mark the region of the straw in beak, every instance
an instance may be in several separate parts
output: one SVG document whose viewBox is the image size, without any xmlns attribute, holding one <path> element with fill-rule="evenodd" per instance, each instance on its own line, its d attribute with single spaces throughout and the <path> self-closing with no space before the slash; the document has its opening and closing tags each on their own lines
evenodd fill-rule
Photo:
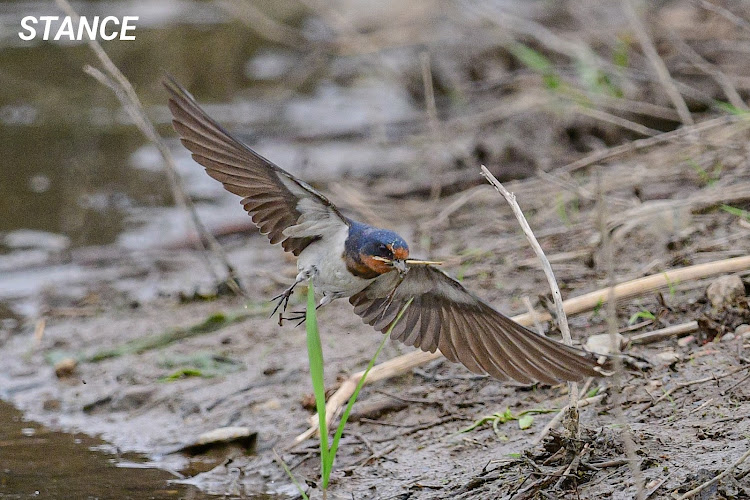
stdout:
<svg viewBox="0 0 750 500">
<path fill-rule="evenodd" d="M 389 264 L 401 273 L 407 272 L 409 265 L 440 265 L 444 262 L 436 261 L 431 261 L 412 259 L 389 259 L 382 257 L 376 256 L 372 258 Z"/>
</svg>

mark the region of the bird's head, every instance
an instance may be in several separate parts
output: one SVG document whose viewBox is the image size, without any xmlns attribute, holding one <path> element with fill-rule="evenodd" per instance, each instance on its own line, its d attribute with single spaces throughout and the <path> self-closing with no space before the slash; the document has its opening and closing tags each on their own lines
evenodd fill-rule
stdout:
<svg viewBox="0 0 750 500">
<path fill-rule="evenodd" d="M 366 233 L 359 244 L 359 261 L 370 271 L 379 275 L 394 270 L 401 272 L 405 272 L 407 268 L 406 264 L 406 260 L 409 256 L 409 249 L 407 244 L 399 235 L 392 231 L 386 230 L 378 230 Z"/>
</svg>

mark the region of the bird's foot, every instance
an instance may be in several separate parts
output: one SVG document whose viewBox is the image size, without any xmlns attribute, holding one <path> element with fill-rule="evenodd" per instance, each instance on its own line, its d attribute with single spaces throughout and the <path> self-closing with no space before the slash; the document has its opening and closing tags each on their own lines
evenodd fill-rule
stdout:
<svg viewBox="0 0 750 500">
<path fill-rule="evenodd" d="M 281 312 L 279 315 L 279 326 L 283 326 L 283 321 L 287 320 L 290 321 L 298 321 L 295 327 L 299 326 L 306 321 L 307 314 L 307 310 L 299 310 L 297 311 L 292 311 L 292 315 L 284 317 Z M 315 308 L 317 310 L 331 301 L 322 300 Z"/>
<path fill-rule="evenodd" d="M 295 283 L 280 294 L 272 298 L 271 301 L 276 301 L 276 304 L 272 312 L 269 317 L 273 317 L 281 307 L 281 314 L 286 311 L 290 298 L 297 283 Z"/>
<path fill-rule="evenodd" d="M 295 327 L 300 325 L 305 322 L 306 318 L 306 313 L 305 309 L 300 311 L 292 311 L 290 316 L 283 316 L 280 312 L 279 317 L 279 326 L 283 326 L 283 321 L 298 321 Z"/>
</svg>

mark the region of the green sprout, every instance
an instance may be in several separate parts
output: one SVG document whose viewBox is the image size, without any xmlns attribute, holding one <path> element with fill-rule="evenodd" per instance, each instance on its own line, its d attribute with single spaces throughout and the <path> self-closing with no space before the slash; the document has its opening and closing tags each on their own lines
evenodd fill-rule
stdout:
<svg viewBox="0 0 750 500">
<path fill-rule="evenodd" d="M 318 326 L 313 283 L 310 278 L 308 290 L 306 313 L 306 325 L 307 343 L 312 385 L 316 403 L 316 411 L 318 416 L 320 440 L 321 470 L 321 484 L 324 500 L 327 496 L 327 490 L 335 458 L 343 432 L 353 406 L 365 382 L 367 376 L 374 365 L 393 329 L 398 323 L 412 301 L 411 299 L 406 303 L 383 337 L 380 344 L 359 381 L 341 417 L 339 424 L 329 445 L 329 437 L 326 419 L 326 409 L 324 375 L 324 363 L 321 343 Z M 296 485 L 303 498 L 307 499 L 307 496 L 287 467 L 284 467 L 291 479 Z"/>
<path fill-rule="evenodd" d="M 562 82 L 560 76 L 554 71 L 554 67 L 551 61 L 544 55 L 540 52 L 526 45 L 517 43 L 511 46 L 510 51 L 519 61 L 530 69 L 542 75 L 542 79 L 546 87 L 551 90 L 559 88 Z"/>
<path fill-rule="evenodd" d="M 486 424 L 491 424 L 496 436 L 501 440 L 508 440 L 507 436 L 499 431 L 499 426 L 513 420 L 517 420 L 521 430 L 529 429 L 532 426 L 534 419 L 533 415 L 551 413 L 558 411 L 557 409 L 532 409 L 524 411 L 517 415 L 513 415 L 508 407 L 503 413 L 498 412 L 491 415 L 484 416 L 477 420 L 469 426 L 459 431 L 459 433 L 466 433 Z"/>
<path fill-rule="evenodd" d="M 643 309 L 631 315 L 628 321 L 628 324 L 631 325 L 635 324 L 639 319 L 655 320 L 656 318 L 653 313 L 647 310 Z"/>
<path fill-rule="evenodd" d="M 746 221 L 750 222 L 750 212 L 739 208 L 733 207 L 729 205 L 724 204 L 719 207 L 726 212 L 741 218 Z"/>
</svg>

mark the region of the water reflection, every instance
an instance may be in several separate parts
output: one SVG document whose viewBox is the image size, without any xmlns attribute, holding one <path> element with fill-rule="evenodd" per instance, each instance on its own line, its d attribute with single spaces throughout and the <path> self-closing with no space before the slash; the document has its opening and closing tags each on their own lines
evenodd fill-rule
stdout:
<svg viewBox="0 0 750 500">
<path fill-rule="evenodd" d="M 36 41 L 21 44 L 9 37 L 3 37 L 0 41 L 0 142 L 3 154 L 0 170 L 0 232 L 21 228 L 44 230 L 69 235 L 74 247 L 115 242 L 130 208 L 168 205 L 172 202 L 161 171 L 146 172 L 131 168 L 130 157 L 145 141 L 120 108 L 114 94 L 81 71 L 85 64 L 97 64 L 87 45 Z M 203 97 L 226 100 L 248 84 L 245 66 L 258 46 L 258 39 L 217 7 L 200 2 L 193 4 L 166 2 L 155 8 L 155 2 L 92 3 L 76 4 L 81 14 L 95 15 L 102 11 L 135 10 L 140 17 L 136 40 L 131 42 L 104 42 L 105 49 L 133 83 L 146 108 L 155 115 L 157 107 L 164 107 L 165 97 L 159 82 L 167 70 Z M 26 2 L 3 2 L 0 6 L 0 26 L 4 32 L 16 33 L 22 16 L 30 14 L 58 14 L 52 2 L 46 5 Z M 166 116 L 155 116 L 168 133 Z"/>
<path fill-rule="evenodd" d="M 203 493 L 193 486 L 170 483 L 175 476 L 163 470 L 148 467 L 144 459 L 136 455 L 116 456 L 111 446 L 97 439 L 81 434 L 68 434 L 51 431 L 37 424 L 23 420 L 20 413 L 7 404 L 0 402 L 0 460 L 0 498 L 16 499 L 35 498 L 65 499 L 80 498 L 120 499 L 131 498 L 136 499 L 147 498 L 159 500 L 181 498 L 199 500 L 205 500 L 217 497 Z"/>
</svg>

